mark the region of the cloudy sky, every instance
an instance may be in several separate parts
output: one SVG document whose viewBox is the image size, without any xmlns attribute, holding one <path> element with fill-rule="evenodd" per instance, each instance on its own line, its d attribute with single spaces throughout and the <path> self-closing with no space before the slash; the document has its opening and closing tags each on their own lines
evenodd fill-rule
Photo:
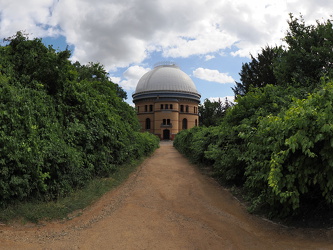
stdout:
<svg viewBox="0 0 333 250">
<path fill-rule="evenodd" d="M 267 45 L 273 46 L 282 44 L 281 38 L 285 35 L 289 13 L 293 13 L 297 18 L 300 12 L 307 23 L 312 24 L 315 20 L 324 21 L 330 19 L 333 12 L 333 1 L 327 0 L 176 0 L 101 0 L 97 1 L 87 0 L 0 0 L 0 34 L 2 39 L 13 35 L 18 31 L 25 31 L 30 34 L 31 38 L 37 37 L 42 38 L 45 44 L 51 44 L 62 51 L 68 45 L 72 52 L 72 60 L 83 63 L 96 62 L 103 64 L 114 82 L 119 83 L 128 93 L 128 103 L 132 101 L 131 97 L 138 81 L 143 74 L 154 67 L 154 64 L 163 61 L 173 61 L 192 78 L 202 96 L 202 101 L 207 98 L 222 98 L 233 95 L 232 89 L 234 82 L 238 81 L 242 63 L 248 62 L 250 53 L 254 55 Z"/>
</svg>

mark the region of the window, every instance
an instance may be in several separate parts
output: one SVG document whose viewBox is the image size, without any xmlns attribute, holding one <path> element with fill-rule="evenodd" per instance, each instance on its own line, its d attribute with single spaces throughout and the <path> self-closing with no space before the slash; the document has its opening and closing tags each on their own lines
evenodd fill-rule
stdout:
<svg viewBox="0 0 333 250">
<path fill-rule="evenodd" d="M 148 105 L 145 105 L 145 112 L 149 111 L 148 110 Z"/>
<path fill-rule="evenodd" d="M 180 112 L 184 112 L 184 105 L 180 105 Z"/>
<path fill-rule="evenodd" d="M 149 111 L 152 112 L 153 112 L 153 105 L 149 105 Z"/>
<path fill-rule="evenodd" d="M 173 104 L 170 104 L 170 109 L 173 109 Z"/>
<path fill-rule="evenodd" d="M 137 110 L 138 114 L 140 111 L 140 107 L 138 105 Z"/>
<path fill-rule="evenodd" d="M 160 106 L 160 109 L 164 109 L 164 105 L 162 103 Z"/>
<path fill-rule="evenodd" d="M 197 110 L 196 109 L 198 108 L 194 107 L 194 113 L 197 113 Z"/>
<path fill-rule="evenodd" d="M 163 119 L 163 123 L 161 124 L 166 125 L 171 125 L 171 120 L 169 119 Z"/>
<path fill-rule="evenodd" d="M 151 127 L 151 122 L 149 118 L 147 118 L 146 121 L 146 130 L 149 130 Z"/>
<path fill-rule="evenodd" d="M 186 105 L 186 110 L 187 114 L 189 111 L 189 107 L 190 106 Z"/>
<path fill-rule="evenodd" d="M 165 109 L 168 109 L 168 104 L 165 104 Z"/>
<path fill-rule="evenodd" d="M 185 117 L 182 121 L 182 129 L 187 129 L 187 120 Z"/>
<path fill-rule="evenodd" d="M 195 126 L 198 126 L 197 122 L 198 123 L 196 118 L 195 120 Z"/>
</svg>

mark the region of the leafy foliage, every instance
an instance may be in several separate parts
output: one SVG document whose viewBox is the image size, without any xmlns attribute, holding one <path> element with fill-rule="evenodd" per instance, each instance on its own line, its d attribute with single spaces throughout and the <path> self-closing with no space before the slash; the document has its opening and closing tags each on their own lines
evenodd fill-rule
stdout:
<svg viewBox="0 0 333 250">
<path fill-rule="evenodd" d="M 105 177 L 116 171 L 127 162 L 149 154 L 158 146 L 158 138 L 150 134 L 139 132 L 139 125 L 133 108 L 124 102 L 125 92 L 116 84 L 112 83 L 102 66 L 98 64 L 81 65 L 77 62 L 73 64 L 69 61 L 70 54 L 68 50 L 57 52 L 51 47 L 46 48 L 40 39 L 30 40 L 19 31 L 16 36 L 8 39 L 9 44 L 0 48 L 0 118 L 0 206 L 4 207 L 11 202 L 34 199 L 49 200 L 64 196 L 74 189 L 82 187 L 88 180 L 98 177 Z"/>
<path fill-rule="evenodd" d="M 194 162 L 212 165 L 218 178 L 228 184 L 240 187 L 249 203 L 252 211 L 262 211 L 271 216 L 296 216 L 310 209 L 323 208 L 329 209 L 333 207 L 333 109 L 333 82 L 331 78 L 332 68 L 332 53 L 333 49 L 332 38 L 333 31 L 331 21 L 314 25 L 306 26 L 303 20 L 295 19 L 292 15 L 289 24 L 289 30 L 285 39 L 289 47 L 282 51 L 282 47 L 271 50 L 267 47 L 257 59 L 252 57 L 252 62 L 243 66 L 241 74 L 243 83 L 236 85 L 237 104 L 228 109 L 218 125 L 214 127 L 201 127 L 182 132 L 177 135 L 174 144 L 177 149 L 186 155 Z M 272 85 L 268 79 L 272 79 Z"/>
<path fill-rule="evenodd" d="M 236 82 L 236 87 L 232 88 L 234 92 L 236 97 L 239 96 L 243 96 L 250 91 L 251 88 L 258 88 L 263 87 L 269 84 L 273 85 L 277 85 L 277 80 L 274 73 L 274 65 L 275 61 L 279 60 L 280 57 L 283 52 L 282 48 L 277 46 L 272 48 L 268 46 L 264 47 L 259 55 L 255 58 L 251 55 L 251 63 L 246 63 L 242 65 L 242 69 L 240 73 L 240 78 L 241 82 Z"/>
<path fill-rule="evenodd" d="M 299 19 L 290 14 L 289 29 L 284 40 L 287 44 L 287 48 L 275 66 L 274 71 L 279 84 L 286 86 L 291 85 L 304 88 L 308 91 L 311 91 L 318 86 L 320 78 L 326 76 L 330 77 L 332 73 L 332 69 L 333 53 L 332 49 L 333 45 L 333 29 L 331 20 L 321 23 L 318 20 L 316 25 L 306 25 L 302 15 Z"/>
<path fill-rule="evenodd" d="M 227 109 L 233 105 L 226 97 L 224 104 L 220 99 L 217 101 L 210 101 L 209 99 L 205 99 L 204 103 L 200 105 L 199 106 L 199 121 L 201 126 L 208 126 L 206 127 L 213 126 L 217 126 L 221 121 L 226 112 Z"/>
<path fill-rule="evenodd" d="M 270 188 L 268 200 L 271 206 L 275 205 L 279 206 L 280 212 L 285 214 L 297 209 L 305 203 L 333 203 L 333 164 L 332 152 L 333 146 L 332 130 L 333 118 L 332 113 L 333 91 L 333 82 L 322 84 L 322 89 L 314 93 L 309 95 L 307 99 L 294 99 L 289 109 L 275 116 L 268 116 L 260 121 L 256 135 L 250 139 L 247 174 L 249 182 L 245 185 L 250 189 L 258 187 L 259 182 L 265 182 L 269 190 Z M 257 175 L 255 169 L 257 170 L 256 162 L 261 162 L 261 176 Z M 266 177 L 261 179 L 263 173 Z"/>
</svg>

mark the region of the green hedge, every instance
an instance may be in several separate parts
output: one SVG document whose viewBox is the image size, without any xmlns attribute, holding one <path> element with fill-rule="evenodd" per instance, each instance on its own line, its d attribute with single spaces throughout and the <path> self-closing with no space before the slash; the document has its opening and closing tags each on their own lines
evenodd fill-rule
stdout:
<svg viewBox="0 0 333 250">
<path fill-rule="evenodd" d="M 34 199 L 49 200 L 64 196 L 72 191 L 85 185 L 87 181 L 96 178 L 108 176 L 126 163 L 151 153 L 158 147 L 159 140 L 156 136 L 139 132 L 139 124 L 134 109 L 124 101 L 125 93 L 118 85 L 111 82 L 103 67 L 98 64 L 81 65 L 77 62 L 73 64 L 69 61 L 70 51 L 57 52 L 51 47 L 46 48 L 40 39 L 29 40 L 19 33 L 12 38 L 6 46 L 0 47 L 0 190 L 0 206 L 4 207 L 9 203 Z"/>
<path fill-rule="evenodd" d="M 321 87 L 305 99 L 298 99 L 294 89 L 285 89 L 268 85 L 263 88 L 254 90 L 238 100 L 238 104 L 229 109 L 221 124 L 216 127 L 200 127 L 181 132 L 175 137 L 174 146 L 194 162 L 212 165 L 217 176 L 229 184 L 239 186 L 243 191 L 250 204 L 252 211 L 264 208 L 266 213 L 273 216 L 283 216 L 294 215 L 316 204 L 322 207 L 331 207 L 333 202 L 333 80 L 326 83 L 322 83 Z"/>
</svg>

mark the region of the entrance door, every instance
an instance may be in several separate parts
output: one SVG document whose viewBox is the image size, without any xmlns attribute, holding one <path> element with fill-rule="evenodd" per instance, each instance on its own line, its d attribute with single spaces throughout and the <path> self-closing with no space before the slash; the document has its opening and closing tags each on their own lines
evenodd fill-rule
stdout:
<svg viewBox="0 0 333 250">
<path fill-rule="evenodd" d="M 166 129 L 164 130 L 163 131 L 163 139 L 165 140 L 169 140 L 170 138 L 170 130 Z"/>
</svg>

